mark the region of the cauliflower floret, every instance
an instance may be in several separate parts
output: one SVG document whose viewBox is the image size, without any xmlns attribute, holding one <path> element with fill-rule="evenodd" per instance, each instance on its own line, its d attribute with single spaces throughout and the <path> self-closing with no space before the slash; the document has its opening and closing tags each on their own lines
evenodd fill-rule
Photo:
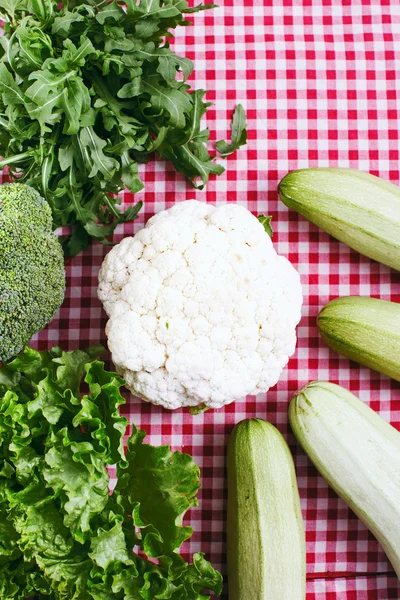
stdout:
<svg viewBox="0 0 400 600">
<path fill-rule="evenodd" d="M 296 344 L 295 328 L 301 317 L 302 294 L 299 275 L 287 259 L 277 254 L 262 224 L 244 207 L 232 203 L 217 207 L 195 201 L 188 201 L 156 214 L 134 238 L 126 238 L 108 253 L 100 270 L 98 294 L 109 317 L 106 331 L 113 360 L 131 392 L 149 402 L 173 409 L 185 406 L 219 408 L 237 398 L 266 391 L 276 383 Z"/>
</svg>

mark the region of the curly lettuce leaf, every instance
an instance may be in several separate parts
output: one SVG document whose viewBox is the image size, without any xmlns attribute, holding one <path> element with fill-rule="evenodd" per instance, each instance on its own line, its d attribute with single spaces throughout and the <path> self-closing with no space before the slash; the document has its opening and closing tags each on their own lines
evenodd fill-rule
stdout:
<svg viewBox="0 0 400 600">
<path fill-rule="evenodd" d="M 19 536 L 8 516 L 6 510 L 7 506 L 0 506 L 0 571 L 3 566 L 17 559 L 21 554 L 17 544 L 18 544 Z"/>
<path fill-rule="evenodd" d="M 190 456 L 170 450 L 169 446 L 155 447 L 144 443 L 145 433 L 133 427 L 125 457 L 123 441 L 128 422 L 118 411 L 124 400 L 119 391 L 123 381 L 116 373 L 105 371 L 103 363 L 95 359 L 102 348 L 96 347 L 85 351 L 63 352 L 59 347 L 43 353 L 28 347 L 18 358 L 0 368 L 0 596 L 2 600 L 25 600 L 29 598 L 55 600 L 208 600 L 210 589 L 219 595 L 222 585 L 221 575 L 198 553 L 190 565 L 177 553 L 183 542 L 191 536 L 192 528 L 183 525 L 184 513 L 195 504 L 199 484 L 199 469 Z M 116 464 L 118 481 L 114 491 L 110 496 L 108 468 Z M 84 383 L 86 393 L 80 393 Z"/>
<path fill-rule="evenodd" d="M 121 467 L 118 471 L 119 480 L 115 491 L 125 498 L 125 507 L 134 506 L 133 517 L 136 527 L 142 528 L 143 541 L 142 545 L 147 555 L 152 557 L 171 556 L 192 534 L 192 528 L 182 526 L 183 516 L 190 507 L 197 505 L 196 495 L 200 485 L 200 470 L 189 455 L 171 451 L 169 446 L 154 447 L 143 443 L 145 432 L 134 427 L 127 445 L 128 449 L 127 456 L 128 466 L 124 471 Z"/>
</svg>

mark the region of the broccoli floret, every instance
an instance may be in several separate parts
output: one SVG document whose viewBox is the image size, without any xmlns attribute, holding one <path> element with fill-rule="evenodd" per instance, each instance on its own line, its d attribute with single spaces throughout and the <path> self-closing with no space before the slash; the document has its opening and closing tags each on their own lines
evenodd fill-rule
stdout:
<svg viewBox="0 0 400 600">
<path fill-rule="evenodd" d="M 0 185 L 0 361 L 5 361 L 18 354 L 29 341 L 33 335 L 43 329 L 52 318 L 62 303 L 65 291 L 65 273 L 62 249 L 57 237 L 52 233 L 52 219 L 50 206 L 32 187 L 21 184 Z"/>
</svg>

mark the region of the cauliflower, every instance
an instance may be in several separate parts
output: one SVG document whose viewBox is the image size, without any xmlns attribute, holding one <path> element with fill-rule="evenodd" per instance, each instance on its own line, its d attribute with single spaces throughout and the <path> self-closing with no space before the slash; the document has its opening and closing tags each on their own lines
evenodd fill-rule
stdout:
<svg viewBox="0 0 400 600">
<path fill-rule="evenodd" d="M 186 201 L 159 213 L 149 220 L 146 226 L 133 237 L 127 237 L 107 254 L 100 271 L 98 294 L 109 317 L 106 332 L 113 362 L 124 379 L 129 390 L 146 401 L 172 409 L 184 406 L 211 408 L 219 408 L 237 398 L 266 391 L 277 382 L 282 370 L 295 350 L 296 340 L 295 329 L 301 314 L 302 295 L 299 275 L 287 259 L 277 254 L 262 224 L 244 207 L 232 204 L 217 207 L 195 201 Z"/>
</svg>

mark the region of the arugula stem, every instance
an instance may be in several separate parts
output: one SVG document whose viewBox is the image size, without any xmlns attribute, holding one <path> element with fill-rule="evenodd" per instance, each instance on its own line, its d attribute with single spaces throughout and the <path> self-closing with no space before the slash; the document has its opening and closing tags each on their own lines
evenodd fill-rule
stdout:
<svg viewBox="0 0 400 600">
<path fill-rule="evenodd" d="M 121 214 L 116 207 L 117 206 L 114 206 L 107 194 L 104 194 L 104 199 L 109 209 L 114 215 L 117 219 L 120 219 L 121 218 Z"/>
<path fill-rule="evenodd" d="M 28 159 L 33 157 L 33 153 L 31 152 L 27 152 L 23 153 L 6 158 L 0 161 L 0 169 L 4 168 L 5 166 L 19 162 L 22 162 L 28 160 Z"/>
</svg>

